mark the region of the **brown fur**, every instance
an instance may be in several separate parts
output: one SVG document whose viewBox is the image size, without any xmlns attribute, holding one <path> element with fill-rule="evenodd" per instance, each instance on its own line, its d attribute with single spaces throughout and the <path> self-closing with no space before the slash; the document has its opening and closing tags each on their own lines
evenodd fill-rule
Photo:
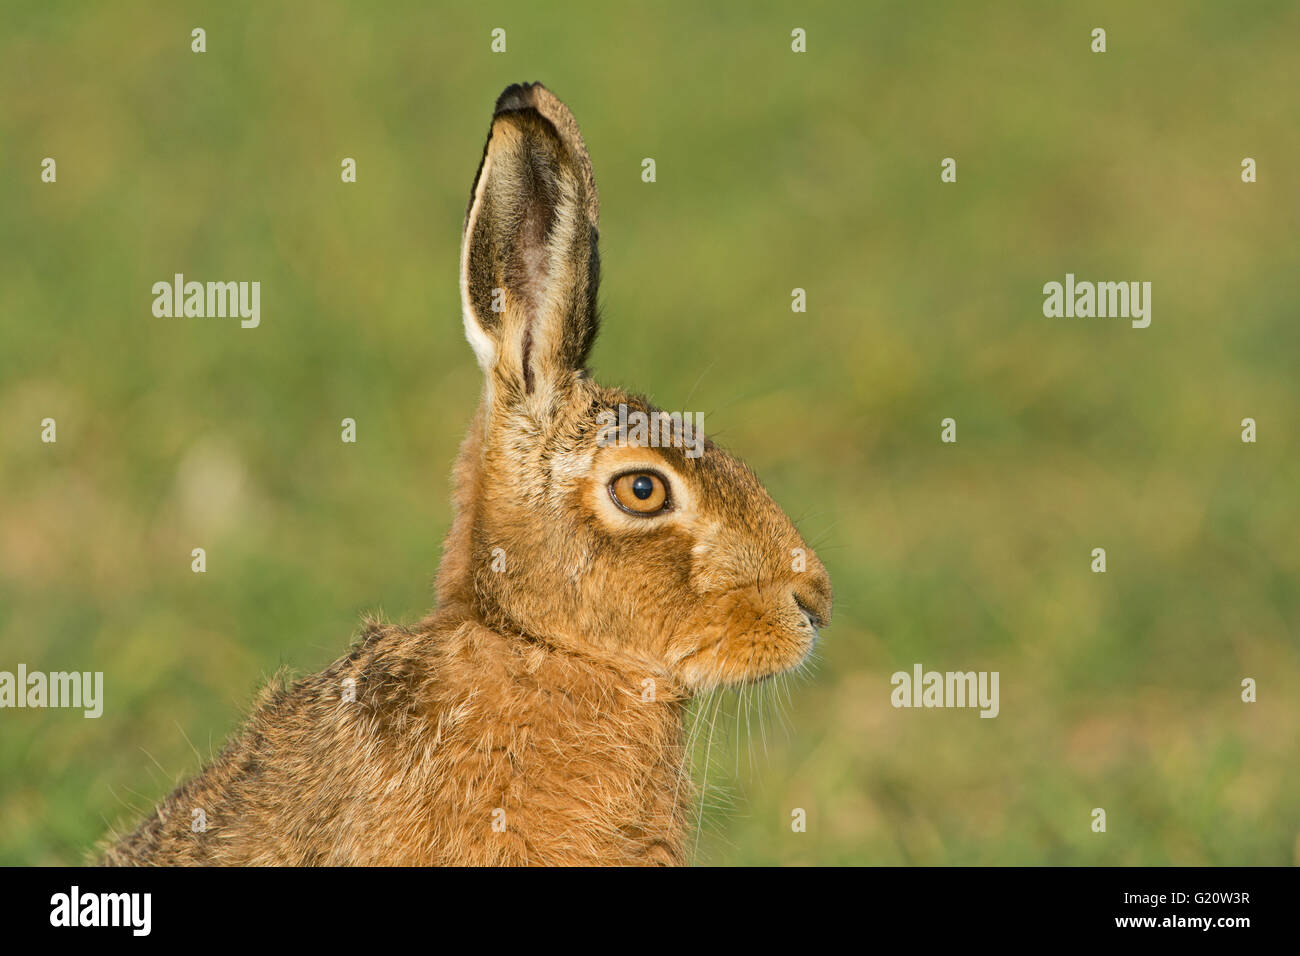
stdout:
<svg viewBox="0 0 1300 956">
<path fill-rule="evenodd" d="M 350 653 L 319 674 L 265 691 L 247 724 L 210 767 L 174 792 L 137 830 L 106 850 L 105 864 L 682 864 L 692 800 L 683 736 L 683 714 L 694 692 L 759 680 L 801 664 L 831 612 L 830 582 L 822 565 L 746 466 L 709 442 L 698 459 L 677 448 L 599 446 L 597 414 L 619 407 L 657 412 L 645 399 L 592 383 L 583 368 L 596 330 L 598 200 L 586 150 L 568 108 L 538 84 L 502 93 L 467 212 L 461 271 L 466 330 L 485 373 L 484 398 L 461 449 L 455 473 L 454 514 L 437 580 L 438 609 L 414 628 L 370 624 Z M 670 484 L 673 508 L 652 518 L 624 513 L 613 501 L 608 486 L 629 469 L 654 471 Z M 505 311 L 490 311 L 495 288 L 505 290 Z M 206 814 L 206 830 L 191 829 L 196 808 Z"/>
</svg>

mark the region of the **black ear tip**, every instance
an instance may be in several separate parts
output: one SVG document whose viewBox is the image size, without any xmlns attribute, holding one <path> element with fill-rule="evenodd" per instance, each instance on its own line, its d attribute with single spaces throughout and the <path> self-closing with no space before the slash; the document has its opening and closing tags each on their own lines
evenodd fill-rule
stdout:
<svg viewBox="0 0 1300 956">
<path fill-rule="evenodd" d="M 530 113 L 541 121 L 550 133 L 556 136 L 569 157 L 579 168 L 587 190 L 587 213 L 593 228 L 598 220 L 599 207 L 595 182 L 588 153 L 576 120 L 568 107 L 540 82 L 509 85 L 497 99 L 494 112 L 494 122 L 504 114 L 523 114 Z"/>
<path fill-rule="evenodd" d="M 542 83 L 534 82 L 532 83 L 512 84 L 501 93 L 496 102 L 493 115 L 506 111 L 518 110 L 537 107 L 535 90 L 546 90 Z"/>
</svg>

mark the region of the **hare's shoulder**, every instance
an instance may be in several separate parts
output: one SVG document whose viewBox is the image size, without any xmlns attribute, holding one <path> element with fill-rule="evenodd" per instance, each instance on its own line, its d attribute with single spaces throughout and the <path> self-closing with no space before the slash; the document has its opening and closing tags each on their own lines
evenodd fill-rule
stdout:
<svg viewBox="0 0 1300 956">
<path fill-rule="evenodd" d="M 454 693 L 448 685 L 452 669 L 448 667 L 448 635 L 444 629 L 427 621 L 411 627 L 368 619 L 347 653 L 323 670 L 272 692 L 264 705 L 273 709 L 278 705 L 310 704 L 316 718 L 322 717 L 321 708 L 340 711 L 339 717 L 348 716 L 350 710 L 380 718 L 408 712 L 427 712 L 437 700 Z"/>
</svg>

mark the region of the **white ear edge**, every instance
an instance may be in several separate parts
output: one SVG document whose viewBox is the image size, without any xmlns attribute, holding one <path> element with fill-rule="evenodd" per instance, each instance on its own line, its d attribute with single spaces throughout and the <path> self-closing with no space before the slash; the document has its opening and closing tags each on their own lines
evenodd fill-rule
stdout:
<svg viewBox="0 0 1300 956">
<path fill-rule="evenodd" d="M 462 315 L 466 337 L 476 356 L 479 365 L 485 374 L 490 373 L 496 362 L 496 347 L 475 317 L 471 304 L 468 285 L 468 274 L 470 242 L 479 212 L 482 195 L 489 176 L 491 156 L 485 156 L 463 235 L 460 268 L 459 284 L 462 303 Z"/>
<path fill-rule="evenodd" d="M 463 320 L 466 337 L 476 356 L 480 368 L 486 373 L 490 372 L 495 364 L 496 352 L 494 344 L 479 325 L 470 307 L 466 304 L 463 308 Z"/>
</svg>

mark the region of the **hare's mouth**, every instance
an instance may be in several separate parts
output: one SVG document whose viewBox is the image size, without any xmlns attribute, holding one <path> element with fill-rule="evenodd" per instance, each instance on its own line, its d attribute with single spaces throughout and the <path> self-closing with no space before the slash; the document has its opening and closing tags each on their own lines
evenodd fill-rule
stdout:
<svg viewBox="0 0 1300 956">
<path fill-rule="evenodd" d="M 801 667 L 808 661 L 816 646 L 823 619 L 814 603 L 788 593 L 778 598 L 770 590 L 747 587 L 737 589 L 714 601 L 699 623 L 691 648 L 683 647 L 675 667 L 689 687 L 698 690 L 755 683 Z"/>
</svg>

